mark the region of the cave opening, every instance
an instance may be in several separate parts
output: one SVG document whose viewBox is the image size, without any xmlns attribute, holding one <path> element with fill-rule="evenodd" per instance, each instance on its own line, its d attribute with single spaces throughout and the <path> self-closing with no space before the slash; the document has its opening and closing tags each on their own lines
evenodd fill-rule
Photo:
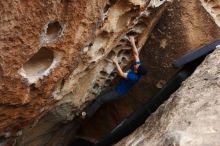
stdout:
<svg viewBox="0 0 220 146">
<path fill-rule="evenodd" d="M 46 35 L 48 39 L 49 40 L 53 40 L 60 36 L 62 31 L 62 27 L 60 23 L 57 21 L 53 22 L 52 22 L 48 24 L 46 31 Z"/>
</svg>

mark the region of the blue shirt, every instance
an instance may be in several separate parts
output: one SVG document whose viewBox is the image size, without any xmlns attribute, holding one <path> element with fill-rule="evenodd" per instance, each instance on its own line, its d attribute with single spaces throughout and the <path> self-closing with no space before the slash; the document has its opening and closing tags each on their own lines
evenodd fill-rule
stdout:
<svg viewBox="0 0 220 146">
<path fill-rule="evenodd" d="M 135 73 L 133 69 L 129 70 L 129 71 L 127 75 L 127 78 L 125 79 L 121 79 L 123 80 L 119 81 L 118 85 L 116 87 L 116 91 L 121 95 L 123 95 L 127 93 L 135 84 L 136 83 L 138 82 L 141 77 L 141 75 L 140 75 L 136 73 Z"/>
</svg>

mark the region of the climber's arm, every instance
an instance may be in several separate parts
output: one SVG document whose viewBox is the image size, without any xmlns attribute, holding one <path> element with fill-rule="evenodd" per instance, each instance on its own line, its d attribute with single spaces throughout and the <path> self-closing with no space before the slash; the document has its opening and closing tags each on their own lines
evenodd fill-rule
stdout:
<svg viewBox="0 0 220 146">
<path fill-rule="evenodd" d="M 135 44 L 135 41 L 133 36 L 132 36 L 128 38 L 130 39 L 129 40 L 132 46 L 132 49 L 134 57 L 136 62 L 140 62 L 139 53 L 137 48 Z"/>
<path fill-rule="evenodd" d="M 127 73 L 123 72 L 119 64 L 118 63 L 117 58 L 116 57 L 112 59 L 113 62 L 116 66 L 118 72 L 121 77 L 126 78 L 127 78 Z"/>
</svg>

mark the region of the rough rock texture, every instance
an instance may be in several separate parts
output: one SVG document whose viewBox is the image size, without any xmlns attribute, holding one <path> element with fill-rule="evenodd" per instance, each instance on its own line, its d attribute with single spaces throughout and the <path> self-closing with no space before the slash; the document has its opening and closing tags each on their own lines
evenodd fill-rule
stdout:
<svg viewBox="0 0 220 146">
<path fill-rule="evenodd" d="M 0 121 L 0 135 L 7 137 L 19 136 L 30 130 L 21 131 L 24 126 L 31 127 L 38 127 L 39 132 L 42 127 L 51 127 L 55 124 L 64 121 L 72 120 L 77 113 L 78 113 L 102 91 L 116 75 L 112 63 L 107 60 L 117 55 L 121 66 L 124 67 L 130 62 L 131 48 L 128 44 L 127 36 L 131 35 L 135 35 L 139 47 L 143 46 L 150 32 L 157 21 L 166 5 L 162 5 L 166 0 L 153 0 L 120 0 L 116 1 L 98 0 L 93 0 L 89 1 L 83 0 L 58 0 L 38 1 L 18 0 L 14 1 L 10 0 L 0 2 L 1 25 L 0 30 L 0 107 L 1 114 Z M 38 124 L 38 120 L 45 115 L 50 119 Z"/>
<path fill-rule="evenodd" d="M 220 26 L 220 1 L 218 0 L 200 0 L 203 6 L 207 11 L 211 15 L 218 26 Z"/>
<path fill-rule="evenodd" d="M 0 2 L 1 23 L 0 40 L 0 52 L 2 75 L 0 89 L 0 108 L 1 112 L 0 123 L 0 131 L 8 136 L 17 135 L 16 133 L 29 122 L 40 115 L 41 115 L 53 106 L 55 98 L 51 94 L 56 90 L 55 88 L 62 82 L 64 82 L 64 77 L 71 73 L 81 59 L 80 54 L 81 50 L 90 40 L 92 42 L 93 30 L 97 25 L 95 24 L 100 18 L 101 13 L 98 11 L 105 6 L 106 2 L 102 0 L 98 1 L 79 1 L 76 3 L 73 1 L 58 1 L 25 1 L 27 0 L 12 1 L 8 0 Z"/>
<path fill-rule="evenodd" d="M 179 145 L 189 146 L 206 145 L 213 145 L 217 146 L 220 145 L 219 138 L 219 117 L 219 89 L 218 82 L 220 74 L 219 70 L 219 66 L 220 50 L 208 58 L 206 62 L 195 72 L 195 74 L 184 83 L 182 88 L 177 91 L 168 102 L 159 109 L 151 118 L 147 120 L 145 124 L 132 134 L 120 142 L 117 146 L 121 145 L 126 146 L 126 144 L 134 146 L 139 145 L 153 146 Z M 180 30 L 178 39 L 173 42 L 179 42 L 181 46 L 187 49 L 191 49 L 202 46 L 220 38 L 219 31 L 220 29 L 210 20 L 211 16 L 204 14 L 206 13 L 198 1 L 190 0 L 188 1 L 179 1 L 178 5 L 174 4 L 178 1 L 174 2 L 171 9 L 168 9 L 172 16 L 172 11 L 177 12 L 174 18 L 178 18 L 170 22 L 176 27 L 170 29 L 174 29 Z M 165 36 L 170 33 L 163 30 L 163 24 L 161 27 L 157 27 Z M 157 37 L 159 32 L 157 33 L 152 33 Z M 179 48 L 177 44 L 172 48 Z M 185 23 L 178 23 L 179 20 L 183 22 Z M 170 19 L 165 19 L 166 23 Z M 171 31 L 171 37 L 174 36 Z M 167 45 L 170 45 L 169 40 Z M 203 103 L 205 105 L 198 105 Z M 211 2 L 217 2 L 216 0 Z M 151 43 L 152 46 L 155 43 Z"/>
<path fill-rule="evenodd" d="M 84 122 L 82 127 L 78 133 L 78 136 L 91 140 L 95 141 L 101 138 L 105 134 L 107 133 L 120 123 L 124 118 L 137 109 L 145 102 L 150 98 L 157 93 L 157 92 L 176 71 L 173 69 L 172 64 L 173 61 L 189 51 L 200 47 L 210 43 L 220 38 L 220 31 L 219 27 L 215 23 L 209 13 L 207 13 L 199 0 L 175 0 L 168 8 L 161 18 L 157 25 L 151 34 L 146 44 L 143 48 L 141 52 L 141 59 L 144 65 L 148 67 L 149 71 L 148 75 L 141 79 L 138 83 L 123 99 L 107 104 L 100 109 L 94 117 L 85 121 Z"/>
<path fill-rule="evenodd" d="M 146 120 L 145 124 L 139 128 L 132 134 L 121 141 L 115 146 L 138 146 L 142 145 L 147 146 L 191 146 L 203 146 L 207 145 L 214 146 L 220 146 L 220 140 L 219 138 L 220 134 L 220 123 L 219 125 L 220 117 L 220 63 L 220 47 L 216 51 L 206 58 L 204 62 L 198 67 L 191 77 L 188 78 L 182 85 L 180 89 L 170 97 L 170 99 L 161 106 L 150 118 Z"/>
<path fill-rule="evenodd" d="M 9 137 L 8 145 L 15 143 L 14 137 L 21 136 L 17 141 L 17 145 L 23 146 L 60 145 L 65 146 L 69 142 L 64 140 L 72 137 L 70 133 L 74 134 L 78 124 L 77 121 L 71 121 L 75 116 L 79 112 L 95 98 L 98 93 L 110 84 L 115 75 L 115 71 L 111 63 L 105 60 L 117 55 L 122 66 L 125 67 L 130 61 L 130 48 L 126 37 L 132 34 L 136 36 L 138 47 L 142 47 L 154 26 L 166 7 L 165 0 L 92 0 L 88 1 L 84 0 L 49 0 L 45 1 L 13 0 L 0 1 L 0 79 L 0 142 Z M 208 43 L 219 37 L 219 31 L 206 11 L 202 8 L 199 0 L 180 1 L 176 0 L 175 7 L 179 2 L 181 7 L 170 8 L 168 11 L 168 17 L 165 17 L 151 36 L 146 48 L 142 54 L 142 60 L 149 66 L 152 71 L 140 84 L 141 88 L 135 86 L 134 92 L 129 93 L 128 97 L 132 97 L 137 95 L 137 98 L 124 101 L 120 101 L 112 106 L 107 106 L 107 110 L 103 110 L 103 114 L 97 114 L 98 120 L 92 119 L 88 123 L 93 126 L 99 125 L 93 129 L 84 126 L 88 133 L 83 132 L 78 135 L 95 140 L 108 129 L 113 127 L 123 118 L 154 93 L 156 92 L 156 84 L 160 88 L 169 77 L 173 71 L 169 65 L 171 61 L 179 56 L 184 52 L 191 49 Z M 147 90 L 149 91 L 148 97 L 143 97 L 142 93 Z M 63 125 L 60 122 L 68 123 Z"/>
</svg>

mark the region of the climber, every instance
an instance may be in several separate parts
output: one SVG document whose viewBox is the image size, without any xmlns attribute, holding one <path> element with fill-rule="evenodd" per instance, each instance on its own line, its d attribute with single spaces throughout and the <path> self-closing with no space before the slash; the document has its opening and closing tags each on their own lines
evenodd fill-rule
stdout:
<svg viewBox="0 0 220 146">
<path fill-rule="evenodd" d="M 147 71 L 143 65 L 142 66 L 139 57 L 139 53 L 137 47 L 136 48 L 134 37 L 130 37 L 129 40 L 132 46 L 133 54 L 135 59 L 135 63 L 132 66 L 128 72 L 123 72 L 120 66 L 116 57 L 112 59 L 113 64 L 116 66 L 118 73 L 122 78 L 116 86 L 109 89 L 101 93 L 91 105 L 86 108 L 86 110 L 81 113 L 81 117 L 83 118 L 87 117 L 91 117 L 100 107 L 102 104 L 118 99 L 127 93 L 139 80 L 142 76 L 147 74 Z"/>
</svg>

